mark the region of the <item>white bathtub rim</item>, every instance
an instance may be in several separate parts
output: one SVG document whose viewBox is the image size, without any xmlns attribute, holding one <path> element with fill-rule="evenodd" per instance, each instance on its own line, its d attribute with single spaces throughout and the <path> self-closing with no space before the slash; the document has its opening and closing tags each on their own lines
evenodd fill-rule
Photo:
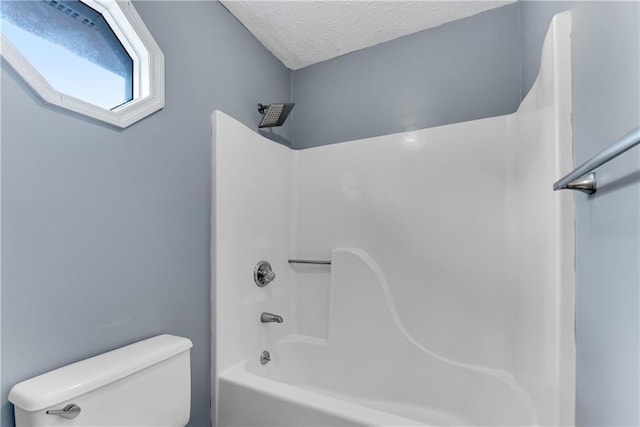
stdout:
<svg viewBox="0 0 640 427">
<path fill-rule="evenodd" d="M 343 418 L 350 422 L 379 427 L 408 426 L 438 427 L 427 425 L 421 422 L 392 414 L 354 403 L 325 394 L 290 385 L 253 374 L 246 370 L 247 360 L 235 364 L 221 373 L 217 379 L 248 388 L 261 393 L 267 394 L 286 402 L 323 412 L 333 416 Z"/>
</svg>

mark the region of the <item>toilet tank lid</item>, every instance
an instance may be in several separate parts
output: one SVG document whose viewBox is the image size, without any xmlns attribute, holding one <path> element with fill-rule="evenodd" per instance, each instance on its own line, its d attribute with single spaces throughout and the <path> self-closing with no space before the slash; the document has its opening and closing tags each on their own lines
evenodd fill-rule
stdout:
<svg viewBox="0 0 640 427">
<path fill-rule="evenodd" d="M 189 339 L 165 334 L 157 336 L 141 341 L 65 366 L 19 383 L 11 389 L 8 398 L 15 405 L 29 412 L 38 411 L 59 404 L 116 381 L 188 350 L 192 347 L 192 343 Z"/>
</svg>

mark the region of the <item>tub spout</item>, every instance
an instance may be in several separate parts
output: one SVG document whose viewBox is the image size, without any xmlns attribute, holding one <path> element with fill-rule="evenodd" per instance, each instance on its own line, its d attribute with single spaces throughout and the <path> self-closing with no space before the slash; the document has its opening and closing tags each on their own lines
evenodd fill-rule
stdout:
<svg viewBox="0 0 640 427">
<path fill-rule="evenodd" d="M 263 312 L 260 319 L 262 323 L 272 323 L 270 322 L 282 323 L 284 319 L 280 316 L 271 313 L 265 312 Z"/>
</svg>

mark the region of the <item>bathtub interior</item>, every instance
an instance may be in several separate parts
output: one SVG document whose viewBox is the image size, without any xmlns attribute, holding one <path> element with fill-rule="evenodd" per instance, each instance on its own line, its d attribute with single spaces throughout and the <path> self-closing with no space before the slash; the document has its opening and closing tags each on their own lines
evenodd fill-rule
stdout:
<svg viewBox="0 0 640 427">
<path fill-rule="evenodd" d="M 216 415 L 232 403 L 226 393 L 239 393 L 231 374 L 264 379 L 362 405 L 429 425 L 544 425 L 573 424 L 574 347 L 573 342 L 573 211 L 571 194 L 551 192 L 552 183 L 571 167 L 571 119 L 570 14 L 555 16 L 545 41 L 539 78 L 515 114 L 296 151 L 267 140 L 220 111 L 214 113 L 212 260 L 212 299 L 216 337 L 212 354 Z M 262 289 L 254 285 L 252 275 L 256 263 L 264 258 L 272 264 L 277 280 Z M 261 324 L 259 317 L 264 310 L 284 316 L 283 324 Z M 287 259 L 331 259 L 332 265 L 289 265 Z M 264 366 L 258 362 L 261 351 L 269 350 L 273 360 Z M 226 380 L 222 396 L 219 378 Z"/>
</svg>

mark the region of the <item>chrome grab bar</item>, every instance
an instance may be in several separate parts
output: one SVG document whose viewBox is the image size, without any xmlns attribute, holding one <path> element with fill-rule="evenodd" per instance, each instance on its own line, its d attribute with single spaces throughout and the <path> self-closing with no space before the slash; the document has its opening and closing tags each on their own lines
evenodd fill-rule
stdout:
<svg viewBox="0 0 640 427">
<path fill-rule="evenodd" d="M 592 194 L 596 192 L 596 183 L 595 174 L 593 170 L 622 154 L 640 143 L 640 127 L 633 130 L 576 168 L 571 172 L 553 184 L 553 191 L 565 189 L 577 190 L 582 191 L 588 194 Z"/>
<path fill-rule="evenodd" d="M 308 264 L 327 265 L 331 265 L 331 261 L 313 260 L 292 259 L 288 260 L 289 265 L 290 264 Z"/>
</svg>

